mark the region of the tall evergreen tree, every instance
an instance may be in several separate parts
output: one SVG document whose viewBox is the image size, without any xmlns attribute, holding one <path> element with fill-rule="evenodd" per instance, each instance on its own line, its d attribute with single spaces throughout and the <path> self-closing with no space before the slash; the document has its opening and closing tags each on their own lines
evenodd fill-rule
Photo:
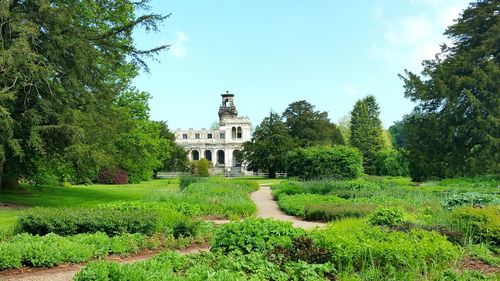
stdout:
<svg viewBox="0 0 500 281">
<path fill-rule="evenodd" d="M 350 129 L 351 133 L 350 138 L 350 145 L 359 149 L 363 155 L 364 167 L 365 172 L 369 174 L 375 174 L 375 166 L 376 154 L 383 148 L 382 135 L 382 124 L 379 118 L 379 107 L 374 96 L 371 95 L 357 101 L 351 113 L 351 120 Z"/>
<path fill-rule="evenodd" d="M 287 153 L 296 147 L 294 140 L 289 136 L 287 128 L 279 115 L 271 112 L 269 116 L 265 118 L 259 126 L 257 126 L 251 140 L 243 144 L 242 158 L 249 163 L 248 168 L 251 170 L 256 171 L 261 170 L 269 173 L 269 178 L 276 178 L 276 172 L 285 171 L 286 167 L 286 159 Z"/>
<path fill-rule="evenodd" d="M 54 163 L 53 167 L 73 170 L 88 164 L 76 158 L 75 163 L 67 163 L 68 148 L 80 144 L 79 149 L 93 146 L 83 140 L 93 142 L 84 128 L 89 126 L 78 121 L 96 121 L 100 119 L 99 114 L 107 116 L 105 112 L 116 106 L 117 96 L 129 89 L 131 80 L 137 73 L 139 67 L 146 67 L 142 57 L 152 55 L 168 46 L 162 46 L 149 50 L 140 50 L 135 47 L 132 38 L 132 30 L 139 25 L 148 30 L 154 30 L 165 17 L 157 14 L 136 15 L 137 9 L 146 8 L 147 1 L 69 1 L 56 0 L 26 1 L 0 1 L 0 133 L 0 169 L 1 187 L 16 186 L 20 178 L 34 179 L 47 164 Z M 105 117 L 106 124 L 92 123 L 96 127 L 106 127 L 112 120 Z M 95 155 L 89 158 L 92 162 L 99 161 Z M 81 150 L 73 150 L 73 154 L 86 153 Z"/>
<path fill-rule="evenodd" d="M 411 174 L 414 180 L 423 180 L 436 177 L 472 176 L 483 174 L 500 174 L 500 168 L 500 36 L 500 2 L 496 0 L 481 0 L 470 4 L 455 23 L 444 32 L 453 42 L 452 46 L 443 45 L 442 50 L 434 60 L 423 61 L 424 69 L 420 76 L 411 72 L 406 71 L 404 76 L 399 76 L 405 81 L 405 96 L 418 103 L 413 113 L 405 118 L 406 149 L 409 155 Z"/>
</svg>

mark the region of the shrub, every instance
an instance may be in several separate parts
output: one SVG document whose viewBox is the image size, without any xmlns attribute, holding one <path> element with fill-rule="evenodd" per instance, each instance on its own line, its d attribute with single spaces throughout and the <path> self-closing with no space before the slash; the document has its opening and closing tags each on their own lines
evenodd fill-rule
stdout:
<svg viewBox="0 0 500 281">
<path fill-rule="evenodd" d="M 284 181 L 279 183 L 276 185 L 272 186 L 272 194 L 275 199 L 278 199 L 281 194 L 291 195 L 296 194 L 306 193 L 304 188 L 303 187 L 303 183 L 291 180 L 287 180 L 289 181 Z"/>
<path fill-rule="evenodd" d="M 86 261 L 92 258 L 96 258 L 106 256 L 110 254 L 123 254 L 135 252 L 150 247 L 146 237 L 140 234 L 125 234 L 110 238 L 105 233 L 85 234 L 81 234 L 74 236 L 64 237 L 54 234 L 49 234 L 45 236 L 35 236 L 25 233 L 14 236 L 7 241 L 0 242 L 0 270 L 11 268 L 18 268 L 22 266 L 49 267 L 59 264 L 70 262 L 75 263 Z"/>
<path fill-rule="evenodd" d="M 418 229 L 413 229 L 406 233 L 396 231 L 392 232 L 382 228 L 368 225 L 358 220 L 348 219 L 333 224 L 329 224 L 327 228 L 313 231 L 312 235 L 318 246 L 322 246 L 331 250 L 333 254 L 332 261 L 336 269 L 342 272 L 357 272 L 369 269 L 378 271 L 386 275 L 396 272 L 405 272 L 412 271 L 419 275 L 424 275 L 436 269 L 449 267 L 451 262 L 459 257 L 459 250 L 443 236 L 437 233 Z M 411 278 L 418 280 L 423 278 Z M 386 278 L 378 278 L 384 280 Z"/>
<path fill-rule="evenodd" d="M 380 176 L 405 176 L 409 175 L 408 164 L 404 159 L 402 154 L 398 150 L 390 149 L 380 151 L 376 154 L 375 163 L 376 174 Z"/>
<path fill-rule="evenodd" d="M 326 203 L 333 203 L 344 202 L 345 200 L 336 196 L 328 195 L 308 194 L 304 194 L 288 195 L 282 194 L 279 198 L 278 204 L 281 210 L 282 210 L 287 214 L 301 217 L 305 217 L 305 210 L 306 206 L 319 204 Z"/>
<path fill-rule="evenodd" d="M 270 261 L 281 266 L 287 262 L 292 261 L 303 261 L 308 263 L 317 264 L 323 264 L 328 262 L 331 260 L 332 254 L 330 250 L 324 247 L 316 246 L 312 238 L 305 236 L 298 236 L 293 240 L 292 245 L 286 246 L 278 246 L 268 252 L 267 256 Z"/>
<path fill-rule="evenodd" d="M 177 239 L 181 237 L 195 237 L 197 232 L 198 222 L 194 222 L 187 220 L 179 220 L 173 227 L 173 237 Z"/>
<path fill-rule="evenodd" d="M 376 205 L 368 203 L 361 203 L 343 202 L 338 203 L 326 203 L 314 205 L 309 205 L 305 207 L 305 219 L 310 220 L 331 221 L 351 217 L 363 217 L 367 215 L 375 209 Z"/>
<path fill-rule="evenodd" d="M 335 146 L 333 147 L 320 147 L 298 148 L 290 152 L 287 158 L 287 175 L 290 177 L 295 177 L 306 180 L 326 178 L 343 179 L 353 179 L 362 174 L 363 170 L 361 153 L 355 148 L 343 146 Z"/>
<path fill-rule="evenodd" d="M 226 253 L 237 251 L 243 253 L 250 253 L 254 251 L 259 252 L 267 251 L 277 246 L 284 246 L 291 245 L 293 239 L 305 233 L 303 229 L 294 228 L 291 223 L 278 221 L 269 219 L 259 219 L 251 218 L 244 221 L 230 223 L 221 226 L 217 232 L 211 250 L 215 252 L 220 251 Z"/>
<path fill-rule="evenodd" d="M 375 212 L 370 215 L 368 221 L 372 225 L 386 226 L 391 227 L 396 226 L 403 222 L 405 218 L 405 212 L 403 209 L 395 207 L 387 208 L 381 208 L 375 209 Z"/>
<path fill-rule="evenodd" d="M 181 190 L 182 191 L 186 189 L 191 184 L 203 181 L 203 178 L 202 178 L 195 176 L 189 175 L 191 176 L 181 176 L 179 180 L 179 186 Z"/>
<path fill-rule="evenodd" d="M 442 203 L 443 207 L 449 210 L 459 206 L 465 206 L 463 205 L 474 207 L 483 207 L 487 205 L 500 205 L 500 200 L 497 196 L 490 194 L 486 194 L 475 192 L 464 192 L 466 193 L 455 194 L 450 197 L 446 198 Z"/>
<path fill-rule="evenodd" d="M 121 169 L 112 169 L 104 168 L 99 171 L 96 181 L 96 182 L 102 184 L 126 184 L 130 181 L 125 171 Z"/>
<path fill-rule="evenodd" d="M 158 221 L 158 216 L 155 212 L 144 210 L 91 209 L 72 208 L 33 208 L 22 213 L 18 220 L 19 230 L 26 233 L 44 235 L 50 233 L 55 233 L 61 235 L 72 235 L 82 233 L 86 233 L 103 232 L 109 235 L 116 235 L 122 233 L 137 233 L 150 234 L 154 232 Z"/>
<path fill-rule="evenodd" d="M 490 242 L 496 245 L 500 245 L 500 206 L 489 206 L 484 208 L 464 207 L 459 207 L 452 210 L 451 217 L 451 222 L 454 227 L 464 232 L 471 242 Z"/>
<path fill-rule="evenodd" d="M 190 161 L 190 168 L 191 174 L 196 176 L 203 177 L 209 177 L 209 167 L 211 166 L 211 162 L 204 158 L 203 158 L 199 160 Z"/>
</svg>

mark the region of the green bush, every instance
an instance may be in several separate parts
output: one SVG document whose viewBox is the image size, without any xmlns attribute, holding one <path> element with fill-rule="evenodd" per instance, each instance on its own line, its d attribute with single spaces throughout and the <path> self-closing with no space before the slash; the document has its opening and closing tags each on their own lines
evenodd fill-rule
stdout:
<svg viewBox="0 0 500 281">
<path fill-rule="evenodd" d="M 390 231 L 379 227 L 367 225 L 358 220 L 349 219 L 330 224 L 327 228 L 314 230 L 312 234 L 317 246 L 322 246 L 331 250 L 333 254 L 332 262 L 339 272 L 360 272 L 366 270 L 375 270 L 381 274 L 378 279 L 386 280 L 385 275 L 390 275 L 399 272 L 413 272 L 414 277 L 407 279 L 414 280 L 419 280 L 428 273 L 437 269 L 447 268 L 460 256 L 460 251 L 443 236 L 435 232 L 413 229 L 408 232 Z"/>
<path fill-rule="evenodd" d="M 343 146 L 335 146 L 333 147 L 320 147 L 298 148 L 290 152 L 287 158 L 287 176 L 292 177 L 296 177 L 305 180 L 328 178 L 339 179 L 353 179 L 361 175 L 363 171 L 362 160 L 362 154 L 355 148 Z"/>
<path fill-rule="evenodd" d="M 220 251 L 227 253 L 237 251 L 242 253 L 261 252 L 269 250 L 277 246 L 284 246 L 291 245 L 293 239 L 305 233 L 302 229 L 294 228 L 291 223 L 267 219 L 259 219 L 251 218 L 244 221 L 230 223 L 221 226 L 217 232 L 211 250 L 215 252 Z"/>
<path fill-rule="evenodd" d="M 310 220 L 330 221 L 337 220 L 345 218 L 354 217 L 362 217 L 366 216 L 375 209 L 376 205 L 369 203 L 338 202 L 340 203 L 325 203 L 314 205 L 309 205 L 305 207 L 305 219 Z"/>
<path fill-rule="evenodd" d="M 33 208 L 24 212 L 19 216 L 18 223 L 19 232 L 26 232 L 32 234 L 44 235 L 49 233 L 53 233 L 61 235 L 73 235 L 81 233 L 88 233 L 103 232 L 109 235 L 115 235 L 123 233 L 135 233 L 150 234 L 154 232 L 158 222 L 158 216 L 154 211 L 138 210 L 124 210 L 97 208 L 89 208 L 85 209 L 81 208 Z"/>
<path fill-rule="evenodd" d="M 390 207 L 386 208 L 382 207 L 377 209 L 369 216 L 368 221 L 371 225 L 375 225 L 392 227 L 401 224 L 405 219 L 406 214 L 404 210 L 400 208 L 396 207 Z"/>
<path fill-rule="evenodd" d="M 344 202 L 345 200 L 336 196 L 329 195 L 309 194 L 302 194 L 290 195 L 282 194 L 279 198 L 278 204 L 281 210 L 282 210 L 287 214 L 301 217 L 305 217 L 305 208 L 310 205 L 316 205 L 324 203 L 333 203 Z"/>
<path fill-rule="evenodd" d="M 81 234 L 74 236 L 64 237 L 54 234 L 50 234 L 43 236 L 35 236 L 25 233 L 14 236 L 7 241 L 0 242 L 0 270 L 11 268 L 19 268 L 23 266 L 49 267 L 68 262 L 75 263 L 86 261 L 92 258 L 104 257 L 110 254 L 123 254 L 135 252 L 147 248 L 151 246 L 146 237 L 140 234 L 125 234 L 113 237 L 108 237 L 105 233 Z"/>
<path fill-rule="evenodd" d="M 290 195 L 297 194 L 306 193 L 304 188 L 303 187 L 303 183 L 291 180 L 287 180 L 279 183 L 278 184 L 271 187 L 272 189 L 272 194 L 275 199 L 278 199 L 281 194 L 285 194 Z"/>
<path fill-rule="evenodd" d="M 446 198 L 442 203 L 443 207 L 449 210 L 459 206 L 483 207 L 487 205 L 500 205 L 500 200 L 497 196 L 490 194 L 486 194 L 475 192 L 467 192 L 463 193 L 455 194 L 450 197 Z"/>
<path fill-rule="evenodd" d="M 466 234 L 470 242 L 489 242 L 500 246 L 500 206 L 489 206 L 484 208 L 464 207 L 459 207 L 452 210 L 451 217 L 451 222 L 453 226 Z"/>
<path fill-rule="evenodd" d="M 375 162 L 375 166 L 376 174 L 380 176 L 409 176 L 408 163 L 404 159 L 402 154 L 398 150 L 392 149 L 388 149 L 380 151 L 376 154 Z"/>
</svg>

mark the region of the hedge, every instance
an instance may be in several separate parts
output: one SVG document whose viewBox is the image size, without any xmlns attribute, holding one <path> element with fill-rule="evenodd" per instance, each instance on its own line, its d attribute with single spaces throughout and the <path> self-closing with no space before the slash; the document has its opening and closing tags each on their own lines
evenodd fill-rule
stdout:
<svg viewBox="0 0 500 281">
<path fill-rule="evenodd" d="M 356 148 L 343 146 L 336 146 L 332 147 L 322 146 L 316 147 L 298 148 L 290 152 L 287 158 L 287 175 L 290 177 L 296 177 L 303 180 L 307 180 L 328 178 L 341 180 L 348 179 L 354 179 L 361 175 L 363 171 L 362 160 L 362 154 Z"/>
<path fill-rule="evenodd" d="M 143 210 L 127 210 L 107 209 L 103 208 L 99 209 L 67 208 L 33 208 L 22 213 L 18 220 L 19 231 L 33 234 L 44 235 L 49 233 L 53 233 L 61 235 L 73 235 L 81 233 L 88 233 L 103 232 L 111 236 L 117 235 L 123 233 L 133 233 L 152 234 L 154 231 L 158 222 L 158 216 L 155 212 Z"/>
</svg>

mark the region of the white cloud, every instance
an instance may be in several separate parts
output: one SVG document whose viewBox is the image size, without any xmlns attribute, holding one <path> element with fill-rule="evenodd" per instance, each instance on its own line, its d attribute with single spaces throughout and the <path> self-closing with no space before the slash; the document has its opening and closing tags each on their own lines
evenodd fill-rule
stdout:
<svg viewBox="0 0 500 281">
<path fill-rule="evenodd" d="M 408 15 L 404 17 L 389 19 L 385 22 L 380 24 L 384 25 L 380 38 L 385 40 L 378 40 L 372 46 L 372 54 L 374 58 L 382 60 L 387 64 L 394 65 L 399 68 L 402 66 L 413 71 L 419 71 L 423 60 L 433 58 L 435 54 L 439 52 L 441 43 L 451 44 L 451 43 L 443 34 L 447 26 L 453 24 L 453 20 L 459 17 L 461 11 L 467 7 L 468 0 L 457 0 L 453 1 L 435 0 L 409 0 L 416 12 L 412 15 Z"/>
<path fill-rule="evenodd" d="M 185 33 L 178 31 L 176 33 L 176 37 L 170 48 L 170 55 L 175 58 L 184 58 L 187 54 L 188 50 L 187 49 L 186 44 L 189 40 L 189 38 Z"/>
</svg>

